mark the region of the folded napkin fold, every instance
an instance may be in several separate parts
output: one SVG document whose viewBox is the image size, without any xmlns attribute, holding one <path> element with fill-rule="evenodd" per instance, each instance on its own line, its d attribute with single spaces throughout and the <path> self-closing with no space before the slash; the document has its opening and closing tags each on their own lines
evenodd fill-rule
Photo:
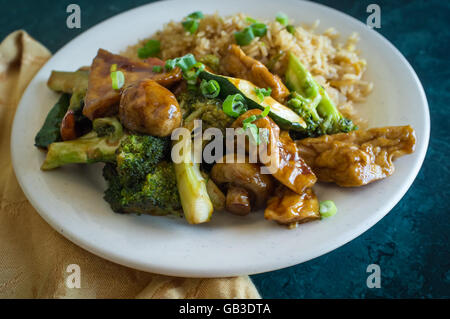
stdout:
<svg viewBox="0 0 450 319">
<path fill-rule="evenodd" d="M 16 107 L 25 88 L 36 73 L 51 56 L 49 51 L 24 31 L 16 31 L 6 37 L 0 45 L 0 155 L 0 242 L 0 298 L 260 298 L 258 292 L 248 276 L 228 278 L 206 279 L 178 278 L 148 273 L 128 268 L 105 260 L 86 251 L 67 240 L 49 226 L 39 215 L 27 200 L 18 184 L 13 171 L 10 156 L 10 137 L 12 123 Z M 66 267 L 72 264 L 79 265 L 81 288 L 68 288 L 66 281 L 71 274 Z M 29 141 L 31 148 L 33 142 Z"/>
</svg>

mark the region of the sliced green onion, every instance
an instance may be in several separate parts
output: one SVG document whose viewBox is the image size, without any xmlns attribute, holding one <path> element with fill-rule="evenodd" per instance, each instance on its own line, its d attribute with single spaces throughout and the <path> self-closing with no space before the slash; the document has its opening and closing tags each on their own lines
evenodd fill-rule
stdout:
<svg viewBox="0 0 450 319">
<path fill-rule="evenodd" d="M 156 73 L 161 73 L 162 71 L 162 66 L 158 65 L 152 67 L 152 71 Z"/>
<path fill-rule="evenodd" d="M 160 51 L 160 41 L 151 39 L 144 45 L 144 47 L 138 49 L 138 57 L 142 59 L 148 58 L 149 57 L 153 57 L 157 55 Z"/>
<path fill-rule="evenodd" d="M 193 35 L 198 29 L 199 25 L 199 20 L 204 18 L 204 14 L 200 11 L 196 11 L 188 15 L 184 21 L 182 23 L 183 28 L 188 32 Z"/>
<path fill-rule="evenodd" d="M 255 19 L 250 17 L 246 17 L 246 21 L 251 24 L 258 23 L 260 22 Z"/>
<path fill-rule="evenodd" d="M 191 34 L 196 34 L 194 33 L 198 30 L 199 24 L 198 20 L 192 19 L 188 19 L 184 21 L 183 20 L 182 24 L 185 30 Z"/>
<path fill-rule="evenodd" d="M 257 96 L 261 103 L 263 101 L 265 97 L 270 96 L 272 91 L 271 88 L 255 88 L 255 92 Z"/>
<path fill-rule="evenodd" d="M 206 81 L 207 80 L 202 80 L 200 87 L 201 93 L 207 98 L 215 98 L 219 95 L 220 91 L 220 86 L 218 82 L 214 80 Z"/>
<path fill-rule="evenodd" d="M 169 71 L 177 67 L 181 69 L 183 73 L 183 78 L 187 80 L 188 88 L 196 85 L 199 73 L 205 69 L 205 65 L 201 62 L 197 62 L 193 54 L 189 53 L 182 57 L 167 60 L 165 64 L 165 69 Z"/>
<path fill-rule="evenodd" d="M 267 116 L 268 116 L 268 115 L 270 112 L 271 107 L 270 106 L 266 106 L 263 112 L 259 115 L 258 114 L 258 118 L 263 118 Z"/>
<path fill-rule="evenodd" d="M 244 130 L 247 131 L 247 130 L 249 131 L 252 138 L 256 145 L 260 145 L 261 141 L 259 131 L 259 129 L 255 124 L 251 123 L 252 124 L 248 124 Z"/>
<path fill-rule="evenodd" d="M 279 12 L 276 16 L 276 21 L 277 21 L 283 26 L 287 26 L 289 24 L 289 20 L 286 14 L 285 14 L 281 12 Z"/>
<path fill-rule="evenodd" d="M 175 68 L 175 63 L 176 63 L 175 59 L 168 59 L 167 61 L 166 59 L 165 68 L 168 72 L 169 71 Z"/>
<path fill-rule="evenodd" d="M 286 30 L 290 33 L 294 35 L 296 32 L 296 30 L 294 26 L 292 25 L 287 25 L 286 28 Z"/>
<path fill-rule="evenodd" d="M 253 115 L 249 117 L 244 120 L 243 119 L 243 123 L 242 121 L 243 125 L 243 126 L 245 130 L 247 125 L 251 123 L 258 119 L 256 115 Z"/>
<path fill-rule="evenodd" d="M 337 212 L 337 208 L 334 202 L 330 200 L 328 200 L 320 202 L 319 209 L 319 210 L 321 217 L 325 218 L 330 217 L 336 214 Z"/>
<path fill-rule="evenodd" d="M 244 46 L 250 44 L 255 37 L 253 30 L 251 27 L 247 27 L 242 30 L 243 31 L 235 32 L 234 35 L 237 45 Z"/>
<path fill-rule="evenodd" d="M 250 27 L 252 30 L 254 35 L 258 37 L 262 37 L 266 35 L 267 31 L 267 27 L 265 24 L 261 23 L 255 23 L 250 26 Z"/>
<path fill-rule="evenodd" d="M 125 82 L 125 77 L 123 72 L 119 70 L 118 72 L 117 69 L 117 64 L 113 64 L 112 66 L 111 64 L 110 71 L 111 71 L 110 75 L 112 82 L 112 87 L 114 90 L 118 90 L 122 88 Z"/>
<path fill-rule="evenodd" d="M 191 67 L 195 65 L 197 62 L 193 54 L 189 53 L 182 57 L 176 58 L 171 60 L 171 59 L 167 60 L 165 66 L 166 70 L 170 71 L 176 67 L 180 67 L 180 69 L 184 72 L 188 71 Z"/>
<path fill-rule="evenodd" d="M 220 61 L 219 57 L 213 54 L 209 54 L 204 56 L 200 59 L 200 61 L 209 67 L 214 71 L 218 71 L 219 67 Z"/>
<path fill-rule="evenodd" d="M 267 27 L 264 23 L 256 22 L 257 23 L 253 23 L 249 26 L 238 32 L 235 32 L 234 36 L 237 44 L 242 46 L 250 44 L 255 37 L 261 37 L 267 34 Z"/>
<path fill-rule="evenodd" d="M 253 122 L 257 120 L 265 117 L 269 114 L 270 110 L 270 106 L 267 106 L 261 114 L 257 115 L 253 115 L 247 118 L 242 122 L 243 126 L 243 129 L 246 133 L 248 129 L 251 137 L 256 144 L 256 145 L 260 145 L 262 141 L 266 143 L 268 140 L 268 136 L 264 135 L 265 134 L 261 135 L 262 131 L 261 133 L 259 129 Z"/>
<path fill-rule="evenodd" d="M 237 93 L 237 94 L 227 96 L 222 105 L 223 112 L 230 116 L 236 118 L 247 111 L 247 106 L 244 104 L 245 100 L 243 96 L 241 94 Z"/>
<path fill-rule="evenodd" d="M 199 20 L 204 18 L 204 16 L 202 12 L 201 11 L 198 11 L 194 12 L 188 15 L 187 18 L 195 19 Z"/>
</svg>

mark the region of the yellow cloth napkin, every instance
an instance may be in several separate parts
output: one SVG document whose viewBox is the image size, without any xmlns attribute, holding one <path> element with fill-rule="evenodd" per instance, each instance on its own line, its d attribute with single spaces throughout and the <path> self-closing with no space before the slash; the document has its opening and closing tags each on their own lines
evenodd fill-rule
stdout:
<svg viewBox="0 0 450 319">
<path fill-rule="evenodd" d="M 259 294 L 248 276 L 231 278 L 205 279 L 179 278 L 153 274 L 135 270 L 107 261 L 88 252 L 70 242 L 53 230 L 38 214 L 26 199 L 15 178 L 10 158 L 10 137 L 11 127 L 16 107 L 25 88 L 36 73 L 51 56 L 49 51 L 23 31 L 16 31 L 8 36 L 0 45 L 0 190 L 1 194 L 0 209 L 0 298 L 260 298 Z M 66 284 L 67 277 L 72 274 L 66 271 L 70 264 L 80 265 L 81 288 L 68 288 Z"/>
</svg>

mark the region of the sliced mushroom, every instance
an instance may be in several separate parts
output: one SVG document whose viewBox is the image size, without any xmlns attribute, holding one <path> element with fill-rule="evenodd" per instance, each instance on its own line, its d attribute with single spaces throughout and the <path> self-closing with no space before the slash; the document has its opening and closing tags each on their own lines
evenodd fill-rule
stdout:
<svg viewBox="0 0 450 319">
<path fill-rule="evenodd" d="M 99 49 L 97 55 L 93 61 L 90 69 L 88 85 L 83 112 L 85 116 L 92 120 L 96 118 L 117 114 L 117 105 L 120 100 L 121 90 L 114 90 L 112 86 L 111 77 L 111 66 L 115 64 L 118 71 L 124 73 L 125 83 L 122 89 L 137 81 L 145 79 L 152 79 L 166 87 L 172 86 L 182 80 L 182 71 L 178 68 L 174 68 L 171 72 L 155 73 L 152 66 L 161 65 L 161 61 L 155 59 L 143 61 L 139 61 L 128 58 L 124 56 L 113 54 L 103 49 Z"/>
<path fill-rule="evenodd" d="M 284 186 L 280 185 L 276 190 L 275 194 L 268 200 L 264 215 L 266 219 L 275 221 L 280 224 L 289 225 L 291 228 L 298 224 L 320 219 L 319 204 L 317 197 L 311 188 L 307 188 L 303 193 L 299 194 L 296 193 Z"/>
<path fill-rule="evenodd" d="M 255 209 L 263 207 L 272 191 L 274 186 L 273 180 L 271 176 L 267 174 L 262 174 L 260 170 L 261 166 L 257 164 L 248 163 L 248 158 L 235 158 L 232 164 L 225 162 L 226 157 L 224 157 L 221 164 L 220 161 L 214 165 L 211 171 L 211 177 L 215 183 L 227 189 L 227 210 L 230 206 L 232 212 L 244 214 L 248 208 L 246 202 L 245 197 L 249 197 L 249 209 L 255 208 Z M 244 194 L 240 189 L 244 190 L 249 194 Z M 236 208 L 242 204 L 240 211 Z M 241 194 L 241 199 L 238 199 Z"/>
<path fill-rule="evenodd" d="M 245 215 L 249 214 L 251 210 L 250 195 L 247 190 L 241 187 L 234 186 L 230 186 L 227 192 L 226 201 L 226 210 L 232 213 L 239 215 Z"/>
<path fill-rule="evenodd" d="M 133 131 L 162 137 L 170 135 L 173 130 L 180 126 L 182 117 L 180 108 L 176 99 L 173 93 L 153 80 L 142 80 L 131 85 L 124 90 L 120 101 L 119 114 L 121 122 L 125 127 Z"/>
</svg>

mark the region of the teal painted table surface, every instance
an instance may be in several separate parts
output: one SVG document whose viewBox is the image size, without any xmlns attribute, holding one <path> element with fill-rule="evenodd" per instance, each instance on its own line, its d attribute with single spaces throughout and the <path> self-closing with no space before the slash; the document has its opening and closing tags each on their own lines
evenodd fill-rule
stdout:
<svg viewBox="0 0 450 319">
<path fill-rule="evenodd" d="M 381 28 L 377 30 L 395 45 L 413 66 L 425 89 L 431 113 L 431 139 L 425 162 L 415 182 L 404 197 L 391 212 L 367 232 L 345 245 L 329 253 L 308 262 L 280 270 L 251 276 L 263 297 L 270 298 L 376 298 L 380 297 L 397 298 L 405 297 L 412 298 L 446 298 L 450 297 L 449 208 L 449 183 L 450 132 L 450 70 L 448 66 L 450 49 L 450 1 L 435 0 L 431 1 L 404 1 L 370 0 L 354 1 L 320 0 L 319 2 L 344 12 L 364 22 L 369 14 L 365 10 L 370 3 L 377 3 L 381 9 Z M 82 32 L 111 16 L 149 2 L 145 0 L 50 1 L 0 0 L 0 7 L 5 8 L 0 23 L 0 39 L 15 30 L 23 29 L 54 52 Z M 71 3 L 79 4 L 82 11 L 82 29 L 68 29 L 66 25 L 66 6 Z M 379 264 L 381 269 L 381 288 L 367 288 L 366 281 L 368 274 L 366 270 L 369 264 Z"/>
</svg>

